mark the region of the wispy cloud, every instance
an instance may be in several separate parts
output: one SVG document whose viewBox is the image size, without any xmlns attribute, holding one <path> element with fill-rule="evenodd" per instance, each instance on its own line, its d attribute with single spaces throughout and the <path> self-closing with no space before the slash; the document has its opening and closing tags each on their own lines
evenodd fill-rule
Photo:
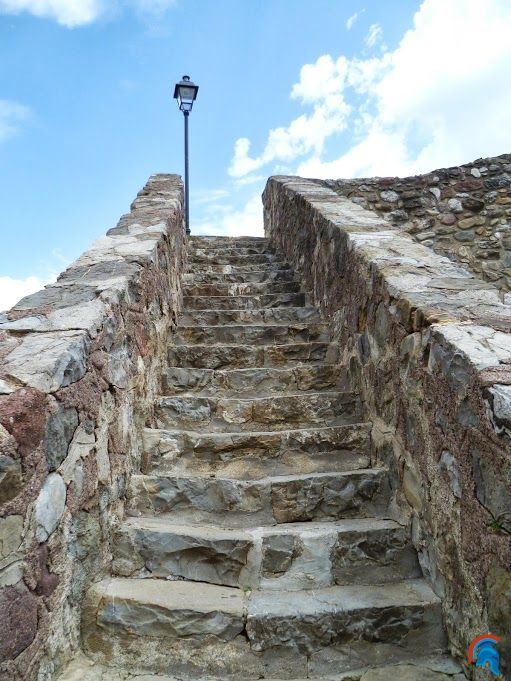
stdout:
<svg viewBox="0 0 511 681">
<path fill-rule="evenodd" d="M 381 41 L 383 37 L 383 30 L 379 24 L 375 23 L 370 26 L 367 35 L 365 39 L 365 43 L 368 48 L 374 47 L 377 43 Z"/>
<path fill-rule="evenodd" d="M 348 18 L 345 25 L 346 25 L 347 30 L 351 30 L 351 29 L 355 23 L 365 11 L 365 8 L 364 8 L 357 12 L 356 12 Z"/>
<path fill-rule="evenodd" d="M 0 99 L 0 143 L 15 135 L 18 131 L 21 124 L 29 118 L 30 114 L 30 109 L 22 104 L 13 101 Z"/>
</svg>

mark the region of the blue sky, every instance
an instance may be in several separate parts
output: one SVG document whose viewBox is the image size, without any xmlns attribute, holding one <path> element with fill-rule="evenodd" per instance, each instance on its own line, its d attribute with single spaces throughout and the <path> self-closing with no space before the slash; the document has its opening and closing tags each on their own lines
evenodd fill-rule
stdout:
<svg viewBox="0 0 511 681">
<path fill-rule="evenodd" d="M 183 118 L 172 98 L 173 85 L 186 72 L 201 87 L 190 121 L 191 147 L 191 226 L 194 233 L 260 233 L 262 222 L 260 195 L 267 177 L 276 172 L 321 177 L 409 174 L 511 151 L 511 91 L 508 85 L 511 60 L 511 3 L 507 0 L 219 0 L 205 0 L 0 0 L 0 188 L 2 239 L 0 258 L 0 311 L 51 279 L 118 220 L 150 173 L 183 171 Z"/>
</svg>

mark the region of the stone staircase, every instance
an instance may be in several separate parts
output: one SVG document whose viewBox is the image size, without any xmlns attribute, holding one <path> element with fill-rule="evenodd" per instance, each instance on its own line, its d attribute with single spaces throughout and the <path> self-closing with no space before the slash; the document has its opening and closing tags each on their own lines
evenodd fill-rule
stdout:
<svg viewBox="0 0 511 681">
<path fill-rule="evenodd" d="M 98 669 L 121 668 L 117 680 L 144 673 L 176 675 L 180 678 L 293 679 L 317 678 L 360 679 L 367 668 L 408 663 L 403 669 L 417 669 L 416 679 L 458 678 L 459 668 L 447 657 L 440 602 L 423 579 L 408 530 L 386 516 L 390 492 L 386 469 L 371 466 L 370 429 L 357 396 L 341 389 L 335 346 L 316 309 L 310 306 L 295 274 L 262 238 L 191 237 L 189 244 L 189 272 L 184 275 L 184 311 L 169 350 L 169 365 L 163 380 L 164 392 L 155 405 L 155 423 L 145 430 L 145 455 L 141 473 L 132 477 L 128 492 L 128 513 L 114 540 L 113 576 L 92 586 L 84 605 L 82 632 L 85 653 Z M 394 669 L 377 678 L 401 678 Z"/>
</svg>

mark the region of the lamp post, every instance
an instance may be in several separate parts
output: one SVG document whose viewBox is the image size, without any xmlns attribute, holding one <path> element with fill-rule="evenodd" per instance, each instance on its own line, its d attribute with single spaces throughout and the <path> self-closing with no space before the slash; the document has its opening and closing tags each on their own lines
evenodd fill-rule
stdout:
<svg viewBox="0 0 511 681">
<path fill-rule="evenodd" d="M 185 214 L 186 234 L 190 235 L 189 210 L 189 192 L 188 147 L 188 118 L 191 111 L 198 92 L 199 87 L 192 82 L 189 76 L 185 75 L 180 82 L 175 85 L 174 95 L 174 99 L 177 99 L 179 108 L 184 114 L 185 157 Z"/>
</svg>

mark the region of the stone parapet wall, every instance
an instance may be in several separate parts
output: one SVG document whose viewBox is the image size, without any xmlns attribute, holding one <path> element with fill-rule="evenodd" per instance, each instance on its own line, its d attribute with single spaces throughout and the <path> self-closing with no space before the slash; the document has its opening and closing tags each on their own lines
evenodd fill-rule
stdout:
<svg viewBox="0 0 511 681">
<path fill-rule="evenodd" d="M 511 153 L 494 158 L 480 159 L 470 164 L 434 171 L 424 175 L 401 178 L 378 178 L 325 181 L 325 185 L 358 204 L 375 212 L 411 235 L 413 239 L 431 248 L 436 252 L 469 267 L 472 271 L 506 292 L 511 290 Z"/>
<path fill-rule="evenodd" d="M 141 446 L 140 432 L 150 414 L 165 360 L 168 337 L 174 327 L 181 300 L 180 279 L 185 259 L 181 179 L 174 175 L 152 175 L 127 214 L 59 277 L 56 283 L 22 300 L 0 319 L 0 680 L 49 681 L 79 648 L 80 607 L 85 589 L 107 570 L 110 560 L 109 541 L 112 529 L 123 514 L 123 498 L 130 472 L 140 470 Z"/>
<path fill-rule="evenodd" d="M 316 304 L 329 319 L 340 347 L 345 388 L 360 390 L 370 420 L 374 422 L 372 435 L 375 461 L 390 468 L 394 494 L 394 517 L 408 520 L 424 573 L 444 603 L 445 619 L 453 651 L 462 659 L 472 637 L 493 628 L 507 640 L 511 641 L 511 547 L 511 305 L 503 304 L 500 290 L 418 242 L 386 220 L 334 192 L 321 182 L 293 177 L 274 177 L 269 180 L 263 195 L 266 234 L 275 248 L 299 271 Z"/>
</svg>

